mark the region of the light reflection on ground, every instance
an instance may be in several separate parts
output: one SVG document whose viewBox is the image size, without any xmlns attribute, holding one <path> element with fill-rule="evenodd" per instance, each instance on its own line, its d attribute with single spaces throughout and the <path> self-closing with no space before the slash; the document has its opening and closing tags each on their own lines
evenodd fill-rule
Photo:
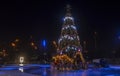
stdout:
<svg viewBox="0 0 120 76">
<path fill-rule="evenodd" d="M 31 65 L 27 65 L 23 66 L 24 67 L 14 66 L 16 65 L 10 66 L 1 67 L 0 70 L 4 71 L 8 70 L 7 71 L 11 70 L 9 71 L 13 70 L 17 70 L 19 71 L 23 72 L 24 70 L 24 72 L 33 74 L 41 76 L 120 76 L 120 66 L 111 66 L 108 68 L 92 68 L 85 70 L 79 70 L 65 71 L 60 71 L 52 70 L 50 69 L 50 65 L 40 65 L 35 64 Z M 0 75 L 2 74 L 1 72 Z M 22 70 L 22 71 L 21 70 L 22 67 Z"/>
</svg>

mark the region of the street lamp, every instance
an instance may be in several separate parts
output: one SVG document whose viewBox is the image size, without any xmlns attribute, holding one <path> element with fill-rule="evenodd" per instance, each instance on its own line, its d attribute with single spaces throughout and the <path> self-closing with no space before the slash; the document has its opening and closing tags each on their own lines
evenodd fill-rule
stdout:
<svg viewBox="0 0 120 76">
<path fill-rule="evenodd" d="M 21 56 L 19 59 L 20 64 L 18 65 L 23 66 L 24 59 L 25 58 Z"/>
<path fill-rule="evenodd" d="M 19 71 L 24 72 L 24 70 L 22 66 L 23 66 L 24 59 L 25 58 L 21 56 L 19 59 L 20 64 L 18 64 L 22 67 L 19 67 Z"/>
</svg>

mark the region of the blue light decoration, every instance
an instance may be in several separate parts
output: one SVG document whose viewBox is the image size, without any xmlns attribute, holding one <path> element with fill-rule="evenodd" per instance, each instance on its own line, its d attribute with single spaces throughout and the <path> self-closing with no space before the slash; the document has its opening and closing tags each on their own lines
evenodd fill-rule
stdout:
<svg viewBox="0 0 120 76">
<path fill-rule="evenodd" d="M 42 46 L 45 48 L 47 43 L 46 40 L 43 40 L 42 42 Z"/>
</svg>

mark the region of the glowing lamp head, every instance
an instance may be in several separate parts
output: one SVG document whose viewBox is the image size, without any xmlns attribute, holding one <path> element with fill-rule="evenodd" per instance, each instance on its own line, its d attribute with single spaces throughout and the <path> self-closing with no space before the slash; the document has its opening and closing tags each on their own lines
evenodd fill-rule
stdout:
<svg viewBox="0 0 120 76">
<path fill-rule="evenodd" d="M 24 61 L 24 57 L 20 57 L 20 63 L 23 63 Z"/>
</svg>

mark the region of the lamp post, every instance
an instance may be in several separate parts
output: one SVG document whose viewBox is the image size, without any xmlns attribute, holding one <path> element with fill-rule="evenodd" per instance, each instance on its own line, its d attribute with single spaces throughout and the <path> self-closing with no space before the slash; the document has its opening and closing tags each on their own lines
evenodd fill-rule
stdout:
<svg viewBox="0 0 120 76">
<path fill-rule="evenodd" d="M 20 68 L 19 66 L 19 71 L 24 72 L 23 66 L 24 66 L 23 62 L 24 64 L 24 57 L 22 55 L 19 59 L 20 65 L 19 63 Z"/>
</svg>

